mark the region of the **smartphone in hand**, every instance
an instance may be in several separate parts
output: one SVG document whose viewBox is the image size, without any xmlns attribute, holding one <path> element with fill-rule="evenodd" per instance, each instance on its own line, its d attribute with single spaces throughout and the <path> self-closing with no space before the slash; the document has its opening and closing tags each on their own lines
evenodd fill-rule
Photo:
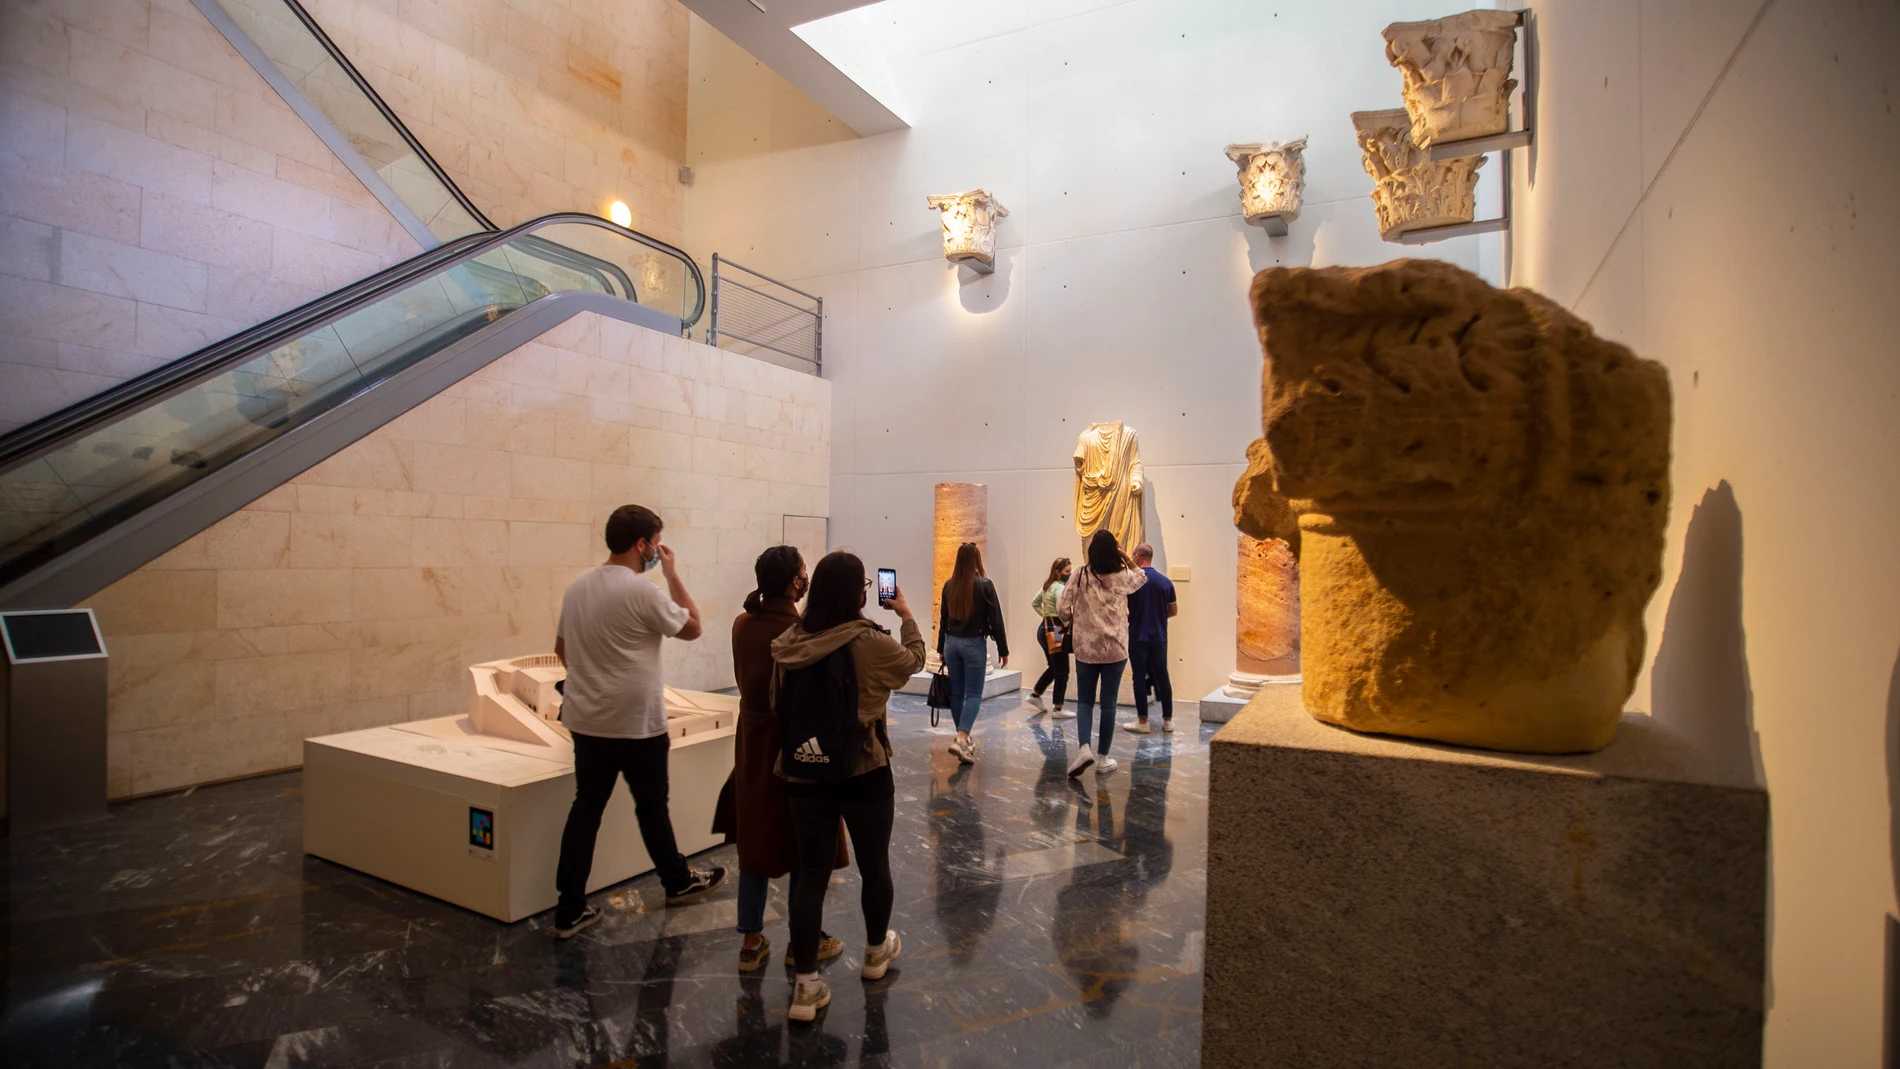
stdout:
<svg viewBox="0 0 1900 1069">
<path fill-rule="evenodd" d="M 891 607 L 891 600 L 896 590 L 896 570 L 889 568 L 878 568 L 877 573 L 877 601 L 879 606 L 887 609 Z"/>
</svg>

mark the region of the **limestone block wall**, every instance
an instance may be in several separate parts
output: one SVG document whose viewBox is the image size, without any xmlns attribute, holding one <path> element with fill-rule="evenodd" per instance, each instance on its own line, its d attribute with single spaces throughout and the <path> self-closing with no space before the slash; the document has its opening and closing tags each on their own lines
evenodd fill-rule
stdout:
<svg viewBox="0 0 1900 1069">
<path fill-rule="evenodd" d="M 0 5 L 0 388 L 0 431 L 20 425 L 414 254 L 417 244 L 187 0 L 63 0 Z"/>
<path fill-rule="evenodd" d="M 303 737 L 460 712 L 466 703 L 467 664 L 551 649 L 560 597 L 571 577 L 606 557 L 600 529 L 613 507 L 633 501 L 658 509 L 708 627 L 703 640 L 667 644 L 667 679 L 697 689 L 732 685 L 728 626 L 752 584 L 756 553 L 780 541 L 783 515 L 828 515 L 830 386 L 823 380 L 589 313 L 514 352 L 195 537 L 91 599 L 112 653 L 109 718 L 109 786 L 116 798 L 298 765 Z"/>
<path fill-rule="evenodd" d="M 419 0 L 311 0 L 307 8 L 466 193 L 499 225 L 508 226 L 552 211 L 577 210 L 605 213 L 612 200 L 624 200 L 634 213 L 633 227 L 675 244 L 684 236 L 684 189 L 676 173 L 685 156 L 688 14 L 673 0 L 572 0 L 538 5 L 489 0 L 454 3 Z"/>
</svg>

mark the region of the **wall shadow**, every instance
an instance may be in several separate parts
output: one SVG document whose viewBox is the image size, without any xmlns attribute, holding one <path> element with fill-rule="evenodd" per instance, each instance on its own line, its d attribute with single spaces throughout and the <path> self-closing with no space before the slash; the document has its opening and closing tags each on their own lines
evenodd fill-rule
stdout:
<svg viewBox="0 0 1900 1069">
<path fill-rule="evenodd" d="M 999 310 L 1008 300 L 1013 278 L 1024 259 L 1024 250 L 1020 247 L 1013 249 L 1003 248 L 1000 243 L 994 254 L 996 271 L 986 276 L 969 267 L 948 263 L 945 267 L 955 273 L 959 300 L 964 311 L 974 314 L 986 314 Z"/>
<path fill-rule="evenodd" d="M 1900 896 L 1900 655 L 1897 654 L 1891 675 L 1886 710 L 1886 733 L 1888 788 L 1890 808 L 1890 862 L 1893 867 L 1896 896 Z M 1895 1033 L 1900 1027 L 1900 919 L 1888 914 L 1884 919 L 1886 958 L 1886 989 L 1884 1003 L 1884 1056 L 1881 1064 L 1890 1069 L 1900 1069 L 1900 1036 Z"/>
<path fill-rule="evenodd" d="M 1742 518 L 1732 486 L 1724 480 L 1706 493 L 1694 510 L 1687 529 L 1681 571 L 1671 597 L 1652 673 L 1652 712 L 1656 719 L 1692 742 L 1728 771 L 1764 785 L 1759 738 L 1753 727 L 1753 697 L 1748 668 L 1742 610 L 1743 541 Z"/>
<path fill-rule="evenodd" d="M 1246 237 L 1249 266 L 1254 273 L 1272 267 L 1304 267 L 1313 265 L 1319 232 L 1325 224 L 1324 216 L 1309 214 L 1306 218 L 1294 220 L 1288 227 L 1288 234 L 1282 237 L 1270 237 L 1262 227 L 1247 224 L 1237 216 L 1235 221 Z"/>
</svg>

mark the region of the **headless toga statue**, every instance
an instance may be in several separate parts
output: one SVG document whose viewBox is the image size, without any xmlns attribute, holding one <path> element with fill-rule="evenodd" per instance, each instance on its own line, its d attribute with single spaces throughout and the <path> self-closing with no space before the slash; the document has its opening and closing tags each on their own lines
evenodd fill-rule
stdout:
<svg viewBox="0 0 1900 1069">
<path fill-rule="evenodd" d="M 1085 541 L 1098 529 L 1108 529 L 1127 553 L 1144 540 L 1142 505 L 1144 479 L 1135 430 L 1117 421 L 1093 424 L 1079 436 L 1073 457 L 1076 473 L 1075 515 L 1078 535 Z"/>
</svg>

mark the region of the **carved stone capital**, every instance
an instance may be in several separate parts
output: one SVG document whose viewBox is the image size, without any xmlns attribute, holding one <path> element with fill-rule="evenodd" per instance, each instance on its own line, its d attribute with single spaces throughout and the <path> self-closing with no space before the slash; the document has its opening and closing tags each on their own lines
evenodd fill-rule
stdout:
<svg viewBox="0 0 1900 1069">
<path fill-rule="evenodd" d="M 1512 11 L 1476 10 L 1432 21 L 1390 24 L 1384 31 L 1389 62 L 1402 73 L 1404 105 L 1410 117 L 1412 139 L 1419 147 L 1501 133 L 1507 130 L 1507 100 L 1517 82 L 1511 78 L 1518 16 Z"/>
<path fill-rule="evenodd" d="M 928 196 L 927 207 L 940 210 L 942 219 L 944 256 L 953 262 L 975 261 L 984 265 L 993 265 L 997 221 L 1009 215 L 1008 210 L 997 201 L 989 190 L 979 188 L 956 194 Z"/>
<path fill-rule="evenodd" d="M 1472 222 L 1475 216 L 1475 189 L 1478 171 L 1486 157 L 1475 156 L 1439 161 L 1431 160 L 1429 152 L 1412 141 L 1412 122 L 1404 108 L 1351 113 L 1363 155 L 1363 164 L 1376 183 L 1372 195 L 1377 211 L 1382 239 L 1397 242 L 1401 234 L 1416 229 Z"/>
<path fill-rule="evenodd" d="M 1308 138 L 1302 137 L 1288 142 L 1267 144 L 1253 143 L 1229 144 L 1224 154 L 1237 165 L 1243 214 L 1247 224 L 1262 225 L 1268 218 L 1277 217 L 1290 222 L 1298 217 L 1302 201 L 1305 171 L 1303 153 Z"/>
</svg>

